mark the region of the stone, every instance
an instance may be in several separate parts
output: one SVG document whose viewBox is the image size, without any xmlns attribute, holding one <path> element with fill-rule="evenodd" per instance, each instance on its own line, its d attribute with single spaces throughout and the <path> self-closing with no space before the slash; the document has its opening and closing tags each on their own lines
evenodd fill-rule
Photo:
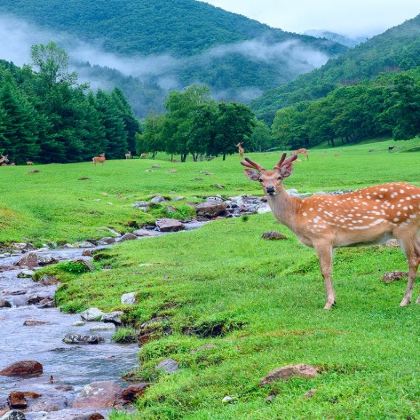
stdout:
<svg viewBox="0 0 420 420">
<path fill-rule="evenodd" d="M 2 299 L 0 299 L 0 308 L 8 308 L 12 307 L 11 303 L 9 301 Z"/>
<path fill-rule="evenodd" d="M 162 317 L 155 317 L 150 320 L 145 322 L 141 324 L 139 330 L 138 339 L 139 345 L 143 345 L 151 341 L 159 338 L 165 335 L 170 335 L 172 332 L 171 328 L 168 322 L 168 318 Z"/>
<path fill-rule="evenodd" d="M 276 396 L 275 394 L 270 394 L 265 400 L 265 402 L 269 404 L 273 402 L 275 400 Z"/>
<path fill-rule="evenodd" d="M 139 229 L 135 231 L 132 233 L 138 237 L 150 237 L 159 236 L 159 232 L 151 230 L 143 229 Z"/>
<path fill-rule="evenodd" d="M 158 370 L 162 370 L 167 373 L 170 374 L 175 373 L 179 368 L 179 363 L 172 359 L 165 359 L 156 366 L 157 371 Z"/>
<path fill-rule="evenodd" d="M 43 309 L 53 308 L 56 306 L 55 303 L 54 298 L 47 297 L 43 299 L 37 304 L 37 306 L 38 308 Z"/>
<path fill-rule="evenodd" d="M 227 205 L 221 200 L 216 200 L 213 198 L 199 204 L 195 206 L 197 216 L 200 217 L 210 219 L 215 218 L 219 216 L 225 215 L 227 209 Z"/>
<path fill-rule="evenodd" d="M 284 235 L 278 232 L 274 231 L 270 231 L 263 233 L 261 237 L 266 240 L 284 240 L 288 238 Z"/>
<path fill-rule="evenodd" d="M 34 274 L 34 271 L 28 269 L 24 269 L 18 273 L 17 278 L 32 278 Z"/>
<path fill-rule="evenodd" d="M 0 371 L 0 376 L 17 377 L 27 377 L 38 376 L 43 373 L 43 368 L 42 364 L 36 361 L 18 361 Z"/>
<path fill-rule="evenodd" d="M 25 320 L 23 324 L 23 326 L 37 326 L 42 325 L 49 324 L 49 322 L 45 321 L 36 320 L 32 319 L 28 320 Z"/>
<path fill-rule="evenodd" d="M 38 255 L 37 257 L 39 266 L 44 266 L 54 264 L 58 262 L 58 260 L 51 255 Z"/>
<path fill-rule="evenodd" d="M 136 384 L 132 384 L 122 391 L 121 395 L 121 399 L 122 399 L 124 403 L 133 403 L 140 397 L 144 394 L 146 390 L 150 385 L 150 383 L 144 382 Z"/>
<path fill-rule="evenodd" d="M 15 265 L 22 267 L 25 267 L 31 269 L 38 266 L 38 258 L 37 254 L 33 252 L 30 252 L 26 254 L 21 258 L 19 260 Z"/>
<path fill-rule="evenodd" d="M 32 245 L 27 243 L 14 243 L 11 245 L 13 249 L 20 250 L 24 250 L 30 248 L 32 248 Z"/>
<path fill-rule="evenodd" d="M 38 283 L 44 286 L 49 286 L 56 285 L 60 282 L 59 281 L 55 276 L 49 275 L 46 275 L 42 276 Z"/>
<path fill-rule="evenodd" d="M 400 246 L 400 242 L 396 239 L 390 239 L 386 241 L 385 244 L 386 247 L 395 248 L 399 248 Z"/>
<path fill-rule="evenodd" d="M 78 242 L 74 245 L 78 248 L 93 248 L 95 245 L 92 243 L 88 241 L 80 241 L 82 242 Z"/>
<path fill-rule="evenodd" d="M 287 380 L 292 377 L 296 376 L 304 378 L 313 378 L 318 375 L 318 369 L 313 366 L 302 364 L 296 365 L 290 365 L 275 369 L 262 379 L 260 383 L 261 386 L 269 384 L 278 380 Z"/>
<path fill-rule="evenodd" d="M 104 245 L 108 245 L 112 244 L 116 242 L 116 238 L 112 237 L 105 237 L 101 239 L 97 242 L 97 244 L 102 246 Z"/>
<path fill-rule="evenodd" d="M 12 410 L 3 415 L 0 419 L 1 420 L 25 420 L 26 418 L 24 413 L 18 410 Z"/>
<path fill-rule="evenodd" d="M 159 196 L 154 196 L 150 201 L 150 203 L 155 204 L 157 204 L 167 201 L 163 196 L 157 195 Z"/>
<path fill-rule="evenodd" d="M 173 198 L 172 201 L 177 202 L 182 201 L 186 199 L 186 197 L 182 196 L 177 196 Z"/>
<path fill-rule="evenodd" d="M 233 403 L 234 402 L 234 398 L 230 396 L 226 396 L 222 399 L 222 403 L 227 404 Z"/>
<path fill-rule="evenodd" d="M 102 322 L 107 323 L 111 323 L 117 326 L 121 325 L 123 323 L 122 322 L 121 318 L 124 313 L 121 311 L 112 311 L 114 312 L 104 314 L 101 319 Z"/>
<path fill-rule="evenodd" d="M 92 257 L 93 255 L 93 250 L 91 249 L 84 249 L 82 253 L 82 256 L 85 257 Z"/>
<path fill-rule="evenodd" d="M 87 324 L 83 321 L 77 321 L 73 323 L 72 326 L 79 327 L 86 325 Z"/>
<path fill-rule="evenodd" d="M 35 305 L 39 304 L 45 299 L 52 300 L 52 298 L 51 296 L 44 293 L 45 294 L 38 294 L 30 295 L 27 303 L 30 305 Z"/>
<path fill-rule="evenodd" d="M 134 203 L 133 207 L 141 210 L 146 212 L 147 211 L 148 211 L 150 207 L 150 203 L 148 202 L 143 201 L 139 201 L 139 202 Z"/>
<path fill-rule="evenodd" d="M 137 293 L 135 292 L 129 292 L 131 293 L 126 293 L 121 296 L 121 303 L 127 305 L 134 305 L 136 302 Z"/>
<path fill-rule="evenodd" d="M 78 334 L 66 334 L 66 335 L 63 339 L 63 343 L 74 345 L 72 344 L 83 345 L 87 344 L 86 345 L 90 344 L 94 345 L 102 343 L 105 341 L 103 337 L 95 335 L 85 335 L 85 336 Z"/>
<path fill-rule="evenodd" d="M 185 228 L 184 224 L 179 221 L 175 219 L 171 219 L 165 218 L 156 221 L 156 225 L 158 228 L 160 232 L 177 232 L 185 229 Z"/>
<path fill-rule="evenodd" d="M 88 420 L 96 420 L 105 419 L 105 418 L 102 414 L 98 413 L 94 413 L 90 415 L 89 415 L 87 419 Z"/>
<path fill-rule="evenodd" d="M 8 399 L 8 404 L 10 408 L 15 409 L 26 409 L 28 405 L 24 392 L 14 391 L 9 394 Z"/>
<path fill-rule="evenodd" d="M 89 322 L 100 321 L 102 317 L 104 314 L 100 309 L 96 308 L 89 308 L 80 314 L 82 320 Z"/>
<path fill-rule="evenodd" d="M 406 272 L 401 272 L 397 271 L 395 272 L 388 272 L 383 275 L 382 281 L 387 284 L 392 283 L 392 282 L 401 280 L 409 278 L 408 277 L 408 273 Z"/>
<path fill-rule="evenodd" d="M 99 382 L 95 382 L 85 386 L 73 402 L 73 408 L 85 408 L 94 409 L 111 408 L 115 405 L 118 398 L 122 391 L 121 387 L 116 383 L 112 381 L 103 381 Z"/>
<path fill-rule="evenodd" d="M 119 242 L 122 242 L 132 240 L 136 240 L 137 238 L 138 237 L 134 234 L 132 233 L 127 233 L 123 235 L 119 240 Z"/>
<path fill-rule="evenodd" d="M 309 399 L 313 397 L 317 391 L 316 389 L 311 389 L 305 393 L 304 396 L 305 398 Z"/>
</svg>

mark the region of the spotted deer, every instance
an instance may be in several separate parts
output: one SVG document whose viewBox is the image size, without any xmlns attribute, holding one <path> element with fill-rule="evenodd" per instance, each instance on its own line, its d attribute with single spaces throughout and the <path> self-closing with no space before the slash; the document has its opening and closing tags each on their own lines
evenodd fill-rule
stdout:
<svg viewBox="0 0 420 420">
<path fill-rule="evenodd" d="M 96 156 L 92 158 L 93 165 L 94 164 L 100 163 L 103 164 L 106 160 L 105 153 L 102 153 L 98 156 Z"/>
<path fill-rule="evenodd" d="M 7 165 L 9 161 L 8 159 L 8 155 L 2 155 L 1 153 L 0 158 L 0 166 L 5 166 Z"/>
<path fill-rule="evenodd" d="M 240 157 L 243 158 L 245 153 L 245 150 L 243 146 L 243 142 L 241 142 L 236 145 L 237 149 L 238 147 L 238 152 Z"/>
<path fill-rule="evenodd" d="M 251 180 L 259 181 L 268 198 L 269 205 L 276 218 L 294 232 L 302 243 L 315 249 L 318 256 L 326 291 L 326 303 L 324 309 L 331 309 L 336 300 L 332 279 L 333 249 L 356 244 L 381 242 L 389 237 L 393 237 L 399 240 L 406 254 L 409 268 L 407 289 L 400 305 L 405 306 L 410 303 L 415 279 L 420 260 L 420 188 L 407 183 L 397 182 L 373 186 L 356 191 L 339 195 L 315 195 L 305 198 L 300 198 L 289 195 L 283 185 L 283 180 L 291 175 L 293 162 L 297 159 L 296 155 L 286 158 L 285 152 L 273 170 L 267 170 L 258 164 L 247 158 L 240 163 L 246 167 L 245 173 Z M 416 303 L 420 303 L 420 297 Z"/>
<path fill-rule="evenodd" d="M 125 153 L 125 159 L 127 160 L 132 159 L 132 156 L 131 151 L 127 151 L 129 152 Z"/>
<path fill-rule="evenodd" d="M 309 152 L 308 150 L 304 148 L 300 148 L 293 152 L 294 155 L 298 155 L 300 154 L 306 157 L 306 160 L 310 159 L 309 158 Z"/>
</svg>

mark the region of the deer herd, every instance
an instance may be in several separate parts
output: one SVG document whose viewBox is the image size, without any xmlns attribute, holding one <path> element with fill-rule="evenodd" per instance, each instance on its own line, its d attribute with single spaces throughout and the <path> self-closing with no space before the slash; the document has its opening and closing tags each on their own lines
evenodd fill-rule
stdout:
<svg viewBox="0 0 420 420">
<path fill-rule="evenodd" d="M 283 185 L 283 180 L 291 175 L 293 163 L 297 158 L 296 153 L 287 159 L 285 153 L 271 171 L 266 169 L 246 157 L 242 162 L 246 174 L 251 180 L 259 182 L 267 196 L 270 207 L 277 220 L 293 231 L 302 243 L 315 249 L 319 259 L 321 271 L 325 283 L 326 297 L 325 309 L 331 309 L 336 300 L 332 279 L 333 248 L 365 243 L 377 243 L 392 236 L 399 240 L 407 257 L 409 269 L 407 289 L 399 306 L 407 306 L 411 301 L 415 279 L 420 260 L 420 188 L 407 183 L 397 182 L 374 186 L 348 193 L 337 195 L 315 195 L 305 198 L 299 198 L 288 194 Z M 416 302 L 420 303 L 420 298 Z"/>
</svg>

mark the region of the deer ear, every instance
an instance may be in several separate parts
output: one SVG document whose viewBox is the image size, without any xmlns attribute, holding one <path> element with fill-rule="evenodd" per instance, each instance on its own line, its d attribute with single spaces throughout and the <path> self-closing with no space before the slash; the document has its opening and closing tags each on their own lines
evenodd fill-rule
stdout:
<svg viewBox="0 0 420 420">
<path fill-rule="evenodd" d="M 260 174 L 257 170 L 249 169 L 245 169 L 244 172 L 246 176 L 250 179 L 254 181 L 258 181 L 260 176 Z"/>
</svg>

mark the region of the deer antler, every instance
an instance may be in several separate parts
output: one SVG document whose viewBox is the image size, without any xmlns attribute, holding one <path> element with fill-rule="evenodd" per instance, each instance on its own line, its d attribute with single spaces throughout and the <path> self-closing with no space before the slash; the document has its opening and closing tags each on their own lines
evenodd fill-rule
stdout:
<svg viewBox="0 0 420 420">
<path fill-rule="evenodd" d="M 249 168 L 258 170 L 259 171 L 263 171 L 264 169 L 264 168 L 255 162 L 254 162 L 248 158 L 245 158 L 245 160 L 240 162 L 242 165 Z"/>
<path fill-rule="evenodd" d="M 290 157 L 287 160 L 286 158 L 287 154 L 285 153 L 283 153 L 279 162 L 275 165 L 274 169 L 279 169 L 284 166 L 289 165 L 298 158 L 296 154 L 294 154 Z"/>
</svg>

